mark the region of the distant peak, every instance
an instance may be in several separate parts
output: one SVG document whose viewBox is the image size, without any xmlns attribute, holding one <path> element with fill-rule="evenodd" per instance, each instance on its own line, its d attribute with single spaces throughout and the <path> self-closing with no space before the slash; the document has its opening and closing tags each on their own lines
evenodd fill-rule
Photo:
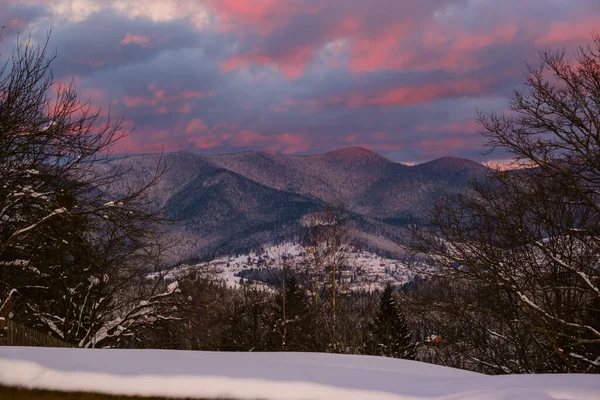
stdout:
<svg viewBox="0 0 600 400">
<path fill-rule="evenodd" d="M 345 147 L 334 150 L 328 152 L 323 154 L 323 155 L 327 157 L 340 159 L 351 160 L 375 160 L 383 162 L 392 162 L 380 154 L 379 154 L 365 148 L 357 146 L 353 146 L 349 147 Z"/>
<path fill-rule="evenodd" d="M 349 146 L 347 147 L 342 147 L 328 152 L 325 154 L 377 154 L 367 149 L 363 147 L 357 146 Z"/>
<path fill-rule="evenodd" d="M 485 168 L 482 164 L 472 160 L 464 158 L 447 156 L 417 165 L 417 167 L 442 168 Z"/>
</svg>

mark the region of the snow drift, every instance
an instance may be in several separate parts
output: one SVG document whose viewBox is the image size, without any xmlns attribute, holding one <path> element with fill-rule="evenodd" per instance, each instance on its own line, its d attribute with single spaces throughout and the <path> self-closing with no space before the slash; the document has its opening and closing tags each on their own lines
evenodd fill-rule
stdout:
<svg viewBox="0 0 600 400">
<path fill-rule="evenodd" d="M 591 375 L 540 375 L 490 376 L 411 361 L 365 356 L 300 353 L 242 353 L 151 350 L 100 350 L 10 347 L 0 347 L 0 384 L 32 388 L 71 391 L 88 391 L 115 394 L 173 397 L 197 397 L 238 399 L 297 400 L 321 399 L 341 400 L 473 399 L 484 400 L 533 399 L 600 400 L 600 377 Z"/>
</svg>

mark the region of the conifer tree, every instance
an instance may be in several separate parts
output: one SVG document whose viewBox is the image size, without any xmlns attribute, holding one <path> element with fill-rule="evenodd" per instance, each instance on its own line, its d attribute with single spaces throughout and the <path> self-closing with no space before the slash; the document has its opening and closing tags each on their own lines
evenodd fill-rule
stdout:
<svg viewBox="0 0 600 400">
<path fill-rule="evenodd" d="M 385 356 L 395 358 L 414 359 L 414 345 L 411 340 L 411 335 L 404 316 L 398 304 L 394 295 L 392 286 L 388 283 L 382 293 L 379 309 L 374 319 L 370 325 L 365 346 L 365 353 L 371 355 Z"/>
<path fill-rule="evenodd" d="M 273 349 L 288 351 L 308 351 L 314 349 L 311 344 L 312 338 L 312 333 L 310 327 L 310 309 L 309 304 L 303 289 L 298 283 L 297 278 L 293 275 L 285 281 L 285 290 L 275 296 L 274 309 L 274 329 L 272 337 Z"/>
</svg>

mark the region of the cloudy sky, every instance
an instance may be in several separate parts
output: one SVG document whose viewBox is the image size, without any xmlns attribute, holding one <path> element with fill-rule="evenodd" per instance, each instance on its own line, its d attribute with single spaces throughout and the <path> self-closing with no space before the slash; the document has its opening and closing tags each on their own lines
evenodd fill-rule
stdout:
<svg viewBox="0 0 600 400">
<path fill-rule="evenodd" d="M 125 117 L 126 126 L 135 126 L 135 132 L 118 146 L 119 153 L 183 150 L 217 153 L 259 149 L 296 154 L 309 154 L 346 146 L 363 146 L 401 162 L 419 162 L 447 155 L 483 160 L 504 158 L 500 152 L 484 157 L 479 128 L 473 121 L 476 108 L 501 111 L 507 108 L 507 95 L 524 80 L 524 61 L 538 61 L 538 49 L 571 48 L 590 42 L 592 30 L 600 30 L 600 0 L 62 0 L 0 0 L 0 24 L 5 25 L 1 47 L 3 59 L 14 43 L 18 34 L 40 40 L 52 26 L 51 44 L 57 48 L 60 56 L 53 66 L 57 80 L 75 79 L 83 96 L 102 107 Z"/>
</svg>

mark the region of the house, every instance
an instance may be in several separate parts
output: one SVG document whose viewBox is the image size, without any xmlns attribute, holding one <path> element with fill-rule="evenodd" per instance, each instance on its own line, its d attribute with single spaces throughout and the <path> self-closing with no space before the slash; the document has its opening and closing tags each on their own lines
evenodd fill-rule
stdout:
<svg viewBox="0 0 600 400">
<path fill-rule="evenodd" d="M 426 341 L 428 342 L 435 343 L 440 343 L 442 342 L 442 338 L 441 335 L 433 334 L 429 336 Z"/>
</svg>

